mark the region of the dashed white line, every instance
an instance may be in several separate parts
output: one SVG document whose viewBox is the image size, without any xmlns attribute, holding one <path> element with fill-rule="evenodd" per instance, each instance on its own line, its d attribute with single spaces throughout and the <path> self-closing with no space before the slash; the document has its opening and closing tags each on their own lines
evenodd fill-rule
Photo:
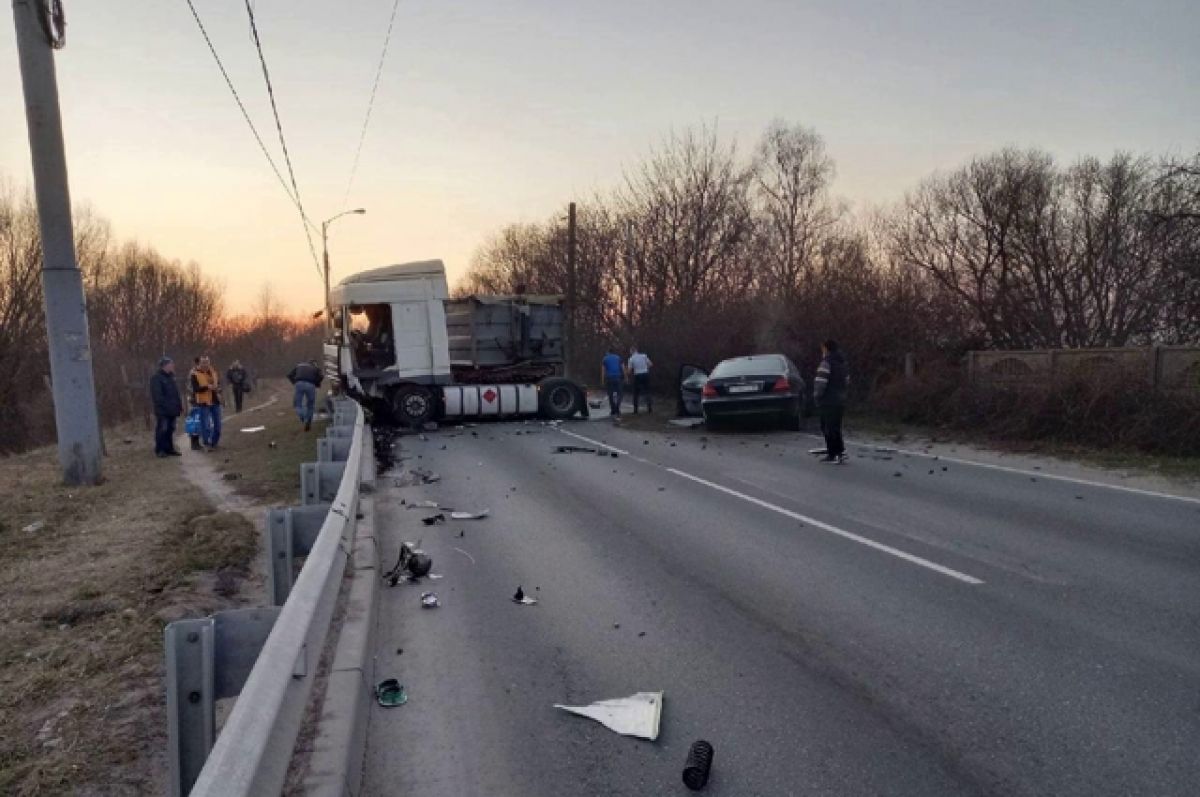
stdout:
<svg viewBox="0 0 1200 797">
<path fill-rule="evenodd" d="M 979 585 L 985 583 L 980 579 L 890 546 L 845 530 L 821 521 L 677 469 L 663 466 L 645 459 L 631 455 L 627 451 L 579 434 L 560 429 L 562 433 L 588 443 L 632 458 L 640 462 L 663 468 L 669 473 L 705 486 L 841 537 L 858 543 L 971 585 Z"/>
</svg>

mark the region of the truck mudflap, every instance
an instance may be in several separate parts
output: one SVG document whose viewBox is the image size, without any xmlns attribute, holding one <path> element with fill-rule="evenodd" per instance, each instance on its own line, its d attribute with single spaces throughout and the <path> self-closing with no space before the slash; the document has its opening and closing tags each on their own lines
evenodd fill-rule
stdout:
<svg viewBox="0 0 1200 797">
<path fill-rule="evenodd" d="M 449 418 L 466 417 L 509 417 L 538 415 L 539 410 L 539 400 L 537 384 L 508 384 L 504 385 L 455 385 L 442 387 L 443 417 Z"/>
</svg>

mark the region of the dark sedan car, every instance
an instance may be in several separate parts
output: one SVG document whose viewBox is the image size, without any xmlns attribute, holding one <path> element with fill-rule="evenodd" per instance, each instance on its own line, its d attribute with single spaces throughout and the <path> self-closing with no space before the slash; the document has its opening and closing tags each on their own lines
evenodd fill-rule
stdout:
<svg viewBox="0 0 1200 797">
<path fill-rule="evenodd" d="M 722 361 L 713 370 L 701 390 L 701 406 L 706 423 L 711 427 L 739 418 L 777 419 L 786 429 L 799 430 L 802 424 L 806 387 L 797 367 L 785 356 L 778 353 L 734 358 Z"/>
</svg>

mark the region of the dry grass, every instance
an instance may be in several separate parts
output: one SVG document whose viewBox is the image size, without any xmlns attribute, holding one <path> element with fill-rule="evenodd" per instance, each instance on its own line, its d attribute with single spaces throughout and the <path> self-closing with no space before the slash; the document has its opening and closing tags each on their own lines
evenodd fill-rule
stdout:
<svg viewBox="0 0 1200 797">
<path fill-rule="evenodd" d="M 256 529 L 240 514 L 216 511 L 201 491 L 183 477 L 180 461 L 154 459 L 148 433 L 124 431 L 137 437 L 123 440 L 120 432 L 108 431 L 110 455 L 105 462 L 106 483 L 90 489 L 61 487 L 53 448 L 0 459 L 0 740 L 0 795 L 163 793 L 166 783 L 162 629 L 171 620 L 205 615 L 237 604 L 236 594 L 258 547 Z M 255 490 L 259 466 L 243 465 L 233 445 L 228 455 L 247 478 L 246 489 Z M 291 493 L 296 495 L 296 460 L 271 466 L 291 474 Z M 36 531 L 22 530 L 39 520 L 44 525 Z"/>
<path fill-rule="evenodd" d="M 278 401 L 272 405 L 237 415 L 227 414 L 221 446 L 225 453 L 214 461 L 219 471 L 236 477 L 230 481 L 236 492 L 255 501 L 272 505 L 295 504 L 299 498 L 299 463 L 317 460 L 317 441 L 324 433 L 326 421 L 314 421 L 311 431 L 305 432 L 291 407 L 291 388 L 286 382 L 270 383 L 270 389 L 278 395 Z M 260 425 L 268 427 L 263 431 L 252 433 L 241 432 L 241 428 L 251 428 Z"/>
</svg>

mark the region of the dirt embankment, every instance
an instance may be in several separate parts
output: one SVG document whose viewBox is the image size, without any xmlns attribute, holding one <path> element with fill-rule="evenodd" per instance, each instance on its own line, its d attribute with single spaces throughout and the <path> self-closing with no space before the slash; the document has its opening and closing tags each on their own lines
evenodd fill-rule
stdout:
<svg viewBox="0 0 1200 797">
<path fill-rule="evenodd" d="M 109 430 L 104 484 L 91 488 L 62 487 L 52 447 L 0 460 L 0 794 L 146 794 L 166 791 L 166 729 L 162 641 L 163 626 L 173 620 L 264 601 L 261 568 L 255 566 L 266 499 L 280 504 L 295 501 L 299 461 L 315 459 L 316 430 L 305 435 L 294 420 L 276 414 L 288 404 L 278 401 L 226 419 L 224 451 L 190 452 L 185 436 L 178 439 L 184 458 L 154 459 L 150 434 L 139 428 Z M 242 433 L 241 427 L 268 425 L 262 433 Z M 290 496 L 283 489 L 289 476 L 293 479 Z"/>
</svg>

